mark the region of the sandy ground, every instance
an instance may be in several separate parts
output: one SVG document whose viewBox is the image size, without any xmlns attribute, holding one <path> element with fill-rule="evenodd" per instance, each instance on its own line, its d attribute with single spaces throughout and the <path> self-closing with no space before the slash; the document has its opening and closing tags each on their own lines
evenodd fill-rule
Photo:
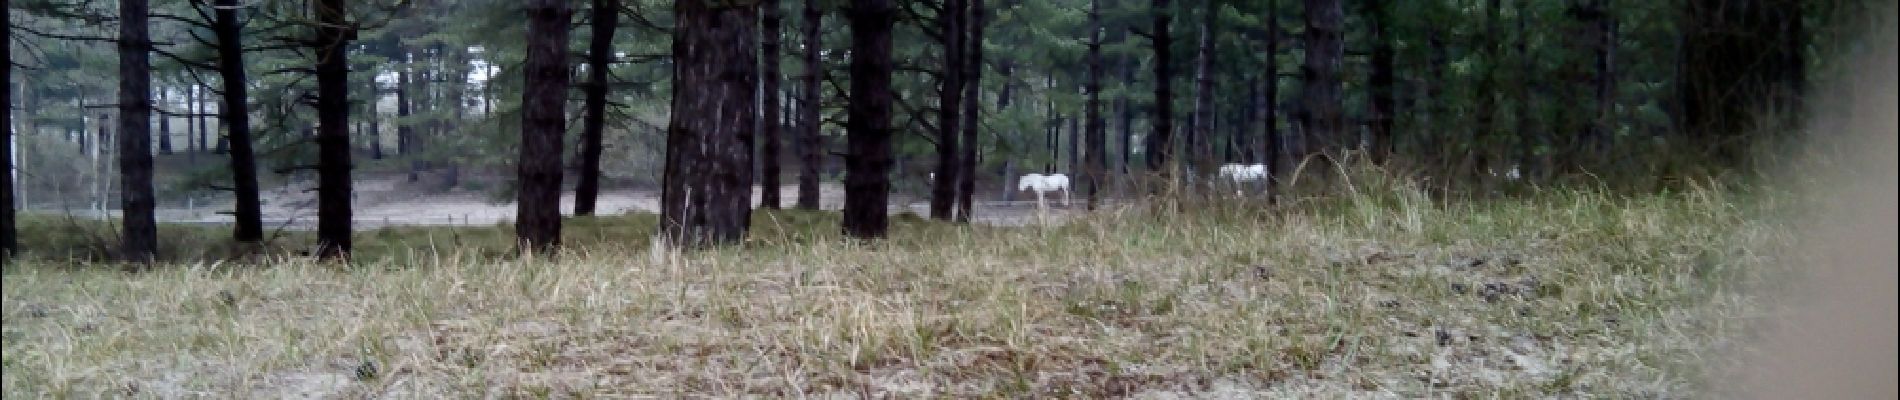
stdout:
<svg viewBox="0 0 1900 400">
<path fill-rule="evenodd" d="M 358 180 L 355 184 L 356 196 L 352 209 L 356 229 L 373 229 L 386 226 L 446 225 L 492 225 L 513 221 L 516 209 L 514 201 L 496 202 L 484 193 L 454 192 L 439 194 L 418 194 L 406 188 L 403 179 Z M 283 227 L 294 229 L 315 227 L 316 211 L 314 193 L 306 192 L 305 188 L 293 185 L 266 191 L 264 197 L 263 218 L 269 228 Z M 975 223 L 990 225 L 1015 226 L 1036 224 L 1034 200 L 1028 201 L 978 201 Z M 640 212 L 657 214 L 660 193 L 656 190 L 612 190 L 603 192 L 597 202 L 597 210 L 602 216 Z M 196 205 L 190 208 L 165 208 L 158 211 L 160 221 L 179 223 L 228 223 L 231 216 L 219 214 L 218 210 L 229 210 L 230 204 Z M 928 216 L 928 200 L 895 193 L 890 209 L 893 214 L 908 212 Z M 820 208 L 826 210 L 841 210 L 844 202 L 842 185 L 825 183 L 821 186 Z M 1080 207 L 1063 207 L 1061 202 L 1052 200 L 1046 222 L 1059 222 L 1077 211 Z M 572 215 L 574 196 L 568 192 L 562 198 L 562 213 Z M 796 186 L 782 186 L 780 196 L 788 202 L 796 197 Z M 752 200 L 756 206 L 760 198 L 755 194 Z"/>
</svg>

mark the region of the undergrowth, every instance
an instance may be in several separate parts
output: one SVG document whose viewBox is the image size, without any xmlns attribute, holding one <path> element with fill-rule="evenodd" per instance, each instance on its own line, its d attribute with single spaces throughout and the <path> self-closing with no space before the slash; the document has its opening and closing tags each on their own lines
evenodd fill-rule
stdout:
<svg viewBox="0 0 1900 400">
<path fill-rule="evenodd" d="M 1759 216 L 1768 203 L 1720 186 L 1646 196 L 1553 188 L 1518 197 L 1448 202 L 1393 182 L 1359 182 L 1349 196 L 1315 199 L 1132 202 L 1041 227 L 956 226 L 899 216 L 888 241 L 860 242 L 841 239 L 835 213 L 787 211 L 756 212 L 747 243 L 717 250 L 658 254 L 648 244 L 656 218 L 645 215 L 569 219 L 564 252 L 553 259 L 515 257 L 509 227 L 391 228 L 359 234 L 352 264 L 321 264 L 294 254 L 307 238 L 291 235 L 256 258 L 186 252 L 221 245 L 222 229 L 165 227 L 165 249 L 181 264 L 131 273 L 53 257 L 98 258 L 82 243 L 97 235 L 59 220 L 27 219 L 23 247 L 39 252 L 5 269 L 4 393 L 10 396 L 423 397 L 818 396 L 971 397 L 1494 397 L 1695 397 L 1710 394 L 1711 364 L 1760 307 L 1746 291 L 1769 271 L 1768 245 L 1786 239 Z"/>
</svg>

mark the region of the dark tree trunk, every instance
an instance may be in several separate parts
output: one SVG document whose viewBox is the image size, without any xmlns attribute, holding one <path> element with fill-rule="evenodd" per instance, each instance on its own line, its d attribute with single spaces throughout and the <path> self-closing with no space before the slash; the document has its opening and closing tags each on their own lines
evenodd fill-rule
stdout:
<svg viewBox="0 0 1900 400">
<path fill-rule="evenodd" d="M 122 237 L 120 258 L 130 262 L 147 263 L 154 261 L 157 255 L 157 236 L 153 182 L 153 163 L 150 144 L 151 116 L 150 36 L 148 31 L 149 5 L 146 0 L 120 0 L 118 48 L 120 73 L 118 98 L 120 118 L 119 161 L 121 179 Z"/>
<path fill-rule="evenodd" d="M 1080 128 L 1081 116 L 1071 116 L 1062 119 L 1062 123 L 1067 125 L 1067 140 L 1066 144 L 1069 155 L 1066 170 L 1069 175 L 1074 176 L 1078 176 L 1085 171 L 1082 160 L 1082 149 L 1083 133 Z"/>
<path fill-rule="evenodd" d="M 782 36 L 780 4 L 778 0 L 766 0 L 760 5 L 762 62 L 761 80 L 762 122 L 763 144 L 760 152 L 761 178 L 760 207 L 768 209 L 781 209 L 781 169 L 780 156 L 783 151 L 781 147 L 781 96 L 780 45 Z"/>
<path fill-rule="evenodd" d="M 1265 77 L 1262 92 L 1261 113 L 1264 120 L 1260 163 L 1268 168 L 1270 175 L 1265 183 L 1268 198 L 1272 199 L 1277 193 L 1278 182 L 1284 179 L 1289 166 L 1283 165 L 1282 156 L 1285 148 L 1284 139 L 1280 130 L 1279 106 L 1280 102 L 1279 88 L 1280 74 L 1278 58 L 1279 52 L 1280 28 L 1278 17 L 1278 1 L 1269 0 L 1263 18 L 1263 25 L 1266 32 L 1263 52 L 1268 56 L 1262 70 Z"/>
<path fill-rule="evenodd" d="M 888 227 L 889 172 L 891 167 L 892 139 L 891 121 L 894 98 L 891 85 L 893 72 L 892 31 L 896 12 L 892 0 L 852 0 L 847 15 L 852 31 L 850 78 L 850 100 L 847 113 L 848 154 L 846 158 L 846 199 L 842 227 L 846 236 L 868 239 L 885 237 Z"/>
<path fill-rule="evenodd" d="M 1491 150 L 1496 122 L 1497 94 L 1497 64 L 1501 63 L 1502 56 L 1499 23 L 1502 12 L 1501 0 L 1487 0 L 1485 8 L 1480 10 L 1484 17 L 1483 28 L 1485 37 L 1481 41 L 1481 57 L 1483 62 L 1475 88 L 1477 103 L 1475 109 L 1473 137 L 1465 139 L 1480 149 L 1468 157 L 1476 159 L 1463 161 L 1468 165 L 1465 169 L 1485 180 L 1483 172 L 1490 169 Z"/>
<path fill-rule="evenodd" d="M 228 140 L 223 137 L 229 133 L 220 134 L 217 145 L 213 146 L 209 138 L 212 127 L 210 118 L 201 112 L 197 119 L 197 140 L 200 151 L 210 152 L 214 154 L 225 154 L 228 146 Z M 208 101 L 211 93 L 210 86 L 198 87 L 204 101 Z M 224 67 L 220 59 L 220 66 L 221 82 Z M 208 105 L 200 104 L 200 111 L 207 109 Z M 225 107 L 220 105 L 220 118 Z M 220 126 L 226 123 L 221 118 L 220 120 Z M 222 49 L 220 49 L 220 58 L 223 58 Z M 187 131 L 187 135 L 192 134 Z M 216 29 L 224 29 L 220 27 Z"/>
<path fill-rule="evenodd" d="M 1450 151 L 1445 151 L 1449 136 L 1443 130 L 1451 125 L 1452 118 L 1445 111 L 1443 91 L 1447 84 L 1446 72 L 1449 66 L 1449 53 L 1440 29 L 1436 27 L 1428 27 L 1426 38 L 1427 53 L 1426 72 L 1420 110 L 1421 121 L 1418 141 L 1423 144 L 1418 154 L 1426 165 L 1443 168 L 1446 155 Z"/>
<path fill-rule="evenodd" d="M 320 0 L 316 8 L 318 28 L 316 77 L 318 88 L 317 110 L 318 128 L 316 140 L 318 147 L 318 257 L 325 259 L 346 259 L 351 251 L 352 217 L 351 203 L 352 195 L 350 141 L 348 126 L 349 115 L 347 50 L 351 32 L 344 0 Z"/>
<path fill-rule="evenodd" d="M 1217 31 L 1216 23 L 1218 11 L 1215 1 L 1205 1 L 1202 16 L 1200 38 L 1195 75 L 1196 85 L 1194 117 L 1190 124 L 1189 145 L 1193 155 L 1190 161 L 1190 169 L 1197 179 L 1208 176 L 1213 172 L 1214 164 L 1212 148 L 1216 116 L 1213 90 L 1215 53 L 1214 42 Z"/>
<path fill-rule="evenodd" d="M 819 11 L 816 0 L 805 0 L 801 20 L 805 44 L 803 59 L 805 70 L 801 92 L 798 141 L 800 168 L 798 179 L 797 208 L 815 211 L 820 208 L 819 170 L 823 162 L 821 129 L 822 91 L 820 85 L 824 67 L 820 64 L 819 51 L 823 46 L 820 28 L 823 16 Z"/>
<path fill-rule="evenodd" d="M 158 143 L 158 153 L 164 155 L 172 155 L 174 151 L 172 140 L 171 118 L 162 116 L 157 118 L 159 127 L 157 135 Z M 156 104 L 164 106 L 169 104 L 167 101 L 166 90 L 155 90 L 156 96 Z"/>
<path fill-rule="evenodd" d="M 0 168 L 0 197 L 0 227 L 0 261 L 7 260 L 17 252 L 16 203 L 14 196 L 13 134 L 11 113 L 13 101 L 11 81 L 11 33 L 10 6 L 0 6 L 0 43 L 8 44 L 0 47 L 0 83 L 4 83 L 4 92 L 0 94 L 0 106 L 4 106 L 5 112 L 0 112 Z"/>
<path fill-rule="evenodd" d="M 1153 46 L 1155 57 L 1155 95 L 1153 133 L 1146 138 L 1145 145 L 1147 166 L 1150 171 L 1168 175 L 1170 158 L 1173 152 L 1173 80 L 1172 37 L 1170 31 L 1172 12 L 1169 0 L 1154 0 L 1152 6 L 1154 17 L 1152 32 Z"/>
<path fill-rule="evenodd" d="M 1119 125 L 1121 129 L 1120 140 L 1120 163 L 1119 172 L 1123 175 L 1129 174 L 1132 170 L 1132 156 L 1134 124 L 1134 106 L 1131 93 L 1124 91 L 1116 100 L 1116 105 L 1119 115 Z M 1121 81 L 1132 84 L 1136 78 L 1136 63 L 1125 59 L 1121 63 L 1122 68 Z"/>
<path fill-rule="evenodd" d="M 1087 47 L 1087 80 L 1085 87 L 1087 97 L 1085 109 L 1087 150 L 1084 178 L 1088 209 L 1093 210 L 1099 206 L 1100 201 L 1099 194 L 1107 172 L 1106 129 L 1102 113 L 1102 104 L 1101 95 L 1104 70 L 1102 56 L 1102 33 L 1101 0 L 1091 0 L 1088 18 L 1089 41 Z"/>
<path fill-rule="evenodd" d="M 930 218 L 940 220 L 952 220 L 960 169 L 960 131 L 963 88 L 964 17 L 968 15 L 964 0 L 943 0 L 943 11 L 937 16 L 941 32 L 943 52 L 942 83 L 940 89 L 937 142 L 937 162 L 931 191 Z"/>
<path fill-rule="evenodd" d="M 1366 19 L 1370 28 L 1368 35 L 1372 50 L 1369 83 L 1370 94 L 1368 116 L 1370 123 L 1370 156 L 1374 163 L 1384 163 L 1394 152 L 1393 132 L 1396 101 L 1394 93 L 1395 83 L 1395 53 L 1393 43 L 1395 39 L 1391 32 L 1392 19 L 1385 0 L 1362 0 Z"/>
<path fill-rule="evenodd" d="M 1716 161 L 1732 166 L 1746 166 L 1744 157 L 1753 139 L 1788 128 L 1799 110 L 1799 100 L 1806 87 L 1805 56 L 1806 32 L 1800 21 L 1802 2 L 1787 0 L 1694 0 L 1685 2 L 1682 50 L 1682 64 L 1693 68 L 1681 68 L 1678 87 L 1682 107 L 1678 119 L 1679 128 L 1699 146 L 1706 146 Z"/>
<path fill-rule="evenodd" d="M 1348 138 L 1342 112 L 1340 65 L 1343 54 L 1342 28 L 1343 16 L 1340 0 L 1306 0 L 1305 18 L 1307 26 L 1305 34 L 1306 60 L 1303 69 L 1303 103 L 1304 123 L 1308 145 L 1302 157 L 1323 154 L 1335 157 Z"/>
<path fill-rule="evenodd" d="M 571 35 L 570 4 L 564 0 L 537 0 L 529 4 L 528 14 L 529 22 L 526 59 L 523 66 L 524 86 L 522 101 L 521 144 L 517 165 L 519 185 L 517 203 L 516 237 L 523 251 L 550 254 L 558 248 L 561 237 L 561 218 L 562 148 L 566 126 L 565 109 L 569 79 L 567 44 Z"/>
<path fill-rule="evenodd" d="M 397 119 L 402 122 L 396 123 L 397 137 L 397 150 L 400 155 L 411 157 L 415 156 L 417 151 L 414 147 L 414 130 L 413 123 L 410 119 L 413 113 L 412 106 L 414 100 L 412 72 L 406 51 L 400 62 L 400 68 L 397 72 L 396 101 L 396 108 Z M 417 180 L 416 171 L 412 168 L 409 181 L 413 182 Z"/>
<path fill-rule="evenodd" d="M 661 232 L 669 244 L 692 249 L 740 242 L 747 232 L 751 208 L 753 132 L 758 122 L 758 12 L 756 5 L 731 5 L 697 1 L 681 1 L 674 4 L 677 22 L 672 48 L 675 81 L 662 198 Z"/>
<path fill-rule="evenodd" d="M 371 87 L 370 98 L 366 101 L 365 116 L 367 123 L 367 139 L 370 143 L 371 153 L 372 158 L 379 160 L 385 157 L 381 133 L 381 115 L 377 106 L 382 98 L 381 86 L 373 76 L 368 81 Z M 377 71 L 371 71 L 372 75 L 380 73 Z"/>
<path fill-rule="evenodd" d="M 200 118 L 196 115 L 202 112 L 199 105 L 200 99 L 197 93 L 197 85 L 185 85 L 186 106 L 185 109 L 187 113 L 192 115 L 185 118 L 184 138 L 186 142 L 185 150 L 189 160 L 195 161 L 198 152 L 200 148 L 194 138 L 196 130 L 196 121 Z"/>
<path fill-rule="evenodd" d="M 998 74 L 1001 87 L 998 93 L 997 108 L 997 113 L 1007 113 L 1013 100 L 1014 88 L 1013 79 L 1014 61 L 1006 56 L 997 61 Z M 1020 158 L 1018 154 L 1009 154 L 1004 157 L 1003 175 L 1002 180 L 1003 184 L 1003 201 L 1012 201 L 1015 187 L 1012 183 L 1015 177 L 1015 159 Z M 1018 142 L 1017 138 L 1019 133 L 1011 131 L 999 135 L 998 140 L 1011 143 Z M 1012 146 L 1010 147 L 1020 149 L 1020 147 Z"/>
<path fill-rule="evenodd" d="M 975 173 L 980 162 L 979 153 L 980 102 L 983 49 L 983 35 L 986 13 L 983 0 L 969 0 L 969 13 L 964 25 L 967 35 L 964 39 L 964 64 L 965 92 L 963 96 L 962 152 L 959 158 L 960 170 L 957 176 L 957 221 L 967 223 L 972 219 L 973 201 L 975 186 Z"/>
<path fill-rule="evenodd" d="M 607 96 L 609 89 L 609 74 L 613 58 L 612 42 L 617 27 L 620 6 L 618 0 L 594 0 L 589 53 L 589 81 L 586 86 L 579 179 L 575 190 L 574 215 L 591 215 L 595 214 L 600 185 L 601 165 Z"/>
<path fill-rule="evenodd" d="M 1516 4 L 1516 32 L 1515 53 L 1520 64 L 1516 82 L 1512 92 L 1516 120 L 1515 135 L 1519 146 L 1516 167 L 1525 176 L 1539 174 L 1546 169 L 1536 151 L 1545 141 L 1535 103 L 1537 98 L 1532 92 L 1535 86 L 1541 86 L 1542 79 L 1537 75 L 1536 64 L 1531 53 L 1528 25 L 1532 15 L 1528 10 L 1529 2 L 1525 0 L 1519 0 Z"/>
<path fill-rule="evenodd" d="M 1056 173 L 1055 165 L 1060 164 L 1061 158 L 1059 137 L 1061 125 L 1061 116 L 1056 110 L 1053 96 L 1045 96 L 1045 110 L 1047 114 L 1047 120 L 1045 130 L 1045 149 L 1048 154 L 1043 173 L 1047 174 Z M 1045 78 L 1047 89 L 1051 92 L 1055 91 L 1056 85 L 1053 72 Z"/>
<path fill-rule="evenodd" d="M 1601 16 L 1594 24 L 1598 33 L 1598 46 L 1595 51 L 1596 71 L 1595 87 L 1596 107 L 1592 132 L 1587 143 L 1593 155 L 1605 154 L 1616 122 L 1616 84 L 1615 53 L 1618 39 L 1616 21 L 1612 15 L 1608 0 L 1598 0 L 1603 3 L 1598 10 Z"/>
<path fill-rule="evenodd" d="M 225 132 L 218 141 L 219 152 L 225 152 L 225 145 L 229 144 L 228 155 L 233 178 L 234 198 L 234 240 L 245 243 L 260 243 L 263 239 L 263 227 L 261 219 L 261 204 L 254 147 L 250 129 L 247 87 L 248 79 L 244 69 L 242 29 L 238 14 L 239 0 L 218 0 L 215 28 L 218 44 L 220 81 L 224 87 L 218 115 Z M 202 147 L 207 143 L 204 133 L 210 124 L 201 119 L 199 142 Z"/>
</svg>

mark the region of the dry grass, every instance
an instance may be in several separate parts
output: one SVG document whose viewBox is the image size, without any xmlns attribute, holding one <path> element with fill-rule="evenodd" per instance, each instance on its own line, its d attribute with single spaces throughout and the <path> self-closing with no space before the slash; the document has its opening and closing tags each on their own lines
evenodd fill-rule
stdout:
<svg viewBox="0 0 1900 400">
<path fill-rule="evenodd" d="M 187 265 L 140 273 L 39 264 L 8 266 L 4 275 L 5 397 L 467 398 L 712 397 L 1328 397 L 1695 397 L 1710 394 L 1708 365 L 1758 309 L 1744 290 L 1771 264 L 1758 249 L 1785 238 L 1758 217 L 1759 198 L 1717 189 L 1638 197 L 1566 191 L 1521 198 L 1435 206 L 1416 191 L 1398 189 L 1284 207 L 1217 207 L 1186 214 L 1161 214 L 1138 208 L 1105 211 L 1056 228 L 967 228 L 905 220 L 886 243 L 862 244 L 839 240 L 829 214 L 762 213 L 752 242 L 741 248 L 657 257 L 646 248 L 643 229 L 624 229 L 624 237 L 584 238 L 607 230 L 571 230 L 577 248 L 556 261 L 509 259 L 451 246 L 418 247 L 408 256 L 344 267 L 284 258 L 267 266 Z M 365 234 L 369 246 L 413 240 L 417 233 Z"/>
</svg>

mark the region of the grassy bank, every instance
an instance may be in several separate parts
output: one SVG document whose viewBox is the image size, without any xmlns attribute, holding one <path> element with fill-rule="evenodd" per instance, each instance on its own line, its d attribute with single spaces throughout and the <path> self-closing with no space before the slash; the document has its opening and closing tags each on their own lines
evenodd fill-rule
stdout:
<svg viewBox="0 0 1900 400">
<path fill-rule="evenodd" d="M 1412 192 L 1369 193 L 1272 209 L 1258 206 L 1214 207 L 1177 215 L 1137 207 L 1101 212 L 1059 227 L 967 228 L 901 218 L 891 241 L 862 245 L 837 238 L 834 214 L 761 212 L 751 241 L 737 248 L 686 254 L 653 254 L 647 243 L 652 216 L 577 220 L 565 233 L 574 250 L 554 261 L 510 258 L 508 227 L 401 229 L 360 234 L 357 264 L 339 267 L 279 256 L 264 266 L 195 264 L 131 273 L 41 261 L 7 267 L 4 275 L 6 396 L 133 396 L 513 397 L 817 395 L 902 397 L 1257 397 L 1307 394 L 1414 397 L 1438 395 L 1676 397 L 1707 394 L 1708 366 L 1756 306 L 1742 291 L 1770 265 L 1762 251 L 1781 238 L 1744 197 L 1721 190 L 1631 197 L 1590 192 L 1550 192 L 1526 198 L 1437 205 Z"/>
</svg>

